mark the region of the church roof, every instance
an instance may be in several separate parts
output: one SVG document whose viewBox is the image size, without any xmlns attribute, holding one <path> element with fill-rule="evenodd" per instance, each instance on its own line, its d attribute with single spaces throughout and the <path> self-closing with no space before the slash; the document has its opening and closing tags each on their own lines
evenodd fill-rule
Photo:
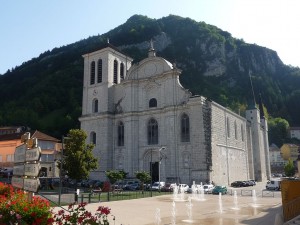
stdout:
<svg viewBox="0 0 300 225">
<path fill-rule="evenodd" d="M 98 50 L 94 51 L 95 52 L 99 51 L 106 48 L 110 48 L 130 58 L 132 57 L 130 56 L 126 53 L 122 51 L 117 47 L 109 43 L 109 39 L 107 42 L 107 43 L 102 44 Z M 93 53 L 94 52 L 90 52 L 85 54 L 82 56 L 88 55 Z"/>
</svg>

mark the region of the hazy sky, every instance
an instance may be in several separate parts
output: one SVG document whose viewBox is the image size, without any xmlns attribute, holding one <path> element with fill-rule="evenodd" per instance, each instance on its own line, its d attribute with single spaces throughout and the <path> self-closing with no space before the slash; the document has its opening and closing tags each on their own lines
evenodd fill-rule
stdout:
<svg viewBox="0 0 300 225">
<path fill-rule="evenodd" d="M 82 0 L 1 0 L 0 5 L 0 74 L 4 74 L 7 70 L 19 65 L 35 57 L 48 50 L 65 45 L 96 35 L 105 33 L 126 22 L 128 18 L 135 14 L 138 14 L 157 19 L 167 16 L 171 14 L 190 18 L 198 22 L 203 21 L 231 33 L 233 37 L 244 39 L 248 43 L 254 43 L 275 50 L 284 63 L 300 67 L 300 0 L 294 0 L 169 0 L 130 0 L 124 1 Z"/>
</svg>

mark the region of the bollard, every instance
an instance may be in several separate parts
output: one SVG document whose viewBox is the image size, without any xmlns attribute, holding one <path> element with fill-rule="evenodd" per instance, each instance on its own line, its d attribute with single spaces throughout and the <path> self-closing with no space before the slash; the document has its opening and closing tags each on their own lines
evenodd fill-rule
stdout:
<svg viewBox="0 0 300 225">
<path fill-rule="evenodd" d="M 89 193 L 88 200 L 89 203 L 91 203 L 91 195 L 93 194 Z"/>
<path fill-rule="evenodd" d="M 81 189 L 77 189 L 75 193 L 75 203 L 79 204 L 78 203 L 78 198 L 80 190 Z"/>
<path fill-rule="evenodd" d="M 76 191 L 74 194 L 74 199 L 75 203 L 78 203 L 78 196 Z"/>
</svg>

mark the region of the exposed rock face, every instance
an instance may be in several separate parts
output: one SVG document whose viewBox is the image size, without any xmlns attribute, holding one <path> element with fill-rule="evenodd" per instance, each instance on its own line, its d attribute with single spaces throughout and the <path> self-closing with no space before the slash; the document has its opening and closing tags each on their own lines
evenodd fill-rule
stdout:
<svg viewBox="0 0 300 225">
<path fill-rule="evenodd" d="M 161 34 L 154 36 L 152 40 L 153 42 L 154 47 L 156 51 L 163 51 L 166 47 L 172 43 L 171 40 L 171 39 L 165 32 L 161 32 Z M 136 44 L 119 46 L 120 49 L 131 48 L 131 47 L 135 47 L 141 50 L 149 49 L 150 47 L 150 39 L 149 41 L 145 41 L 141 43 Z"/>
<path fill-rule="evenodd" d="M 226 42 L 211 38 L 196 38 L 193 45 L 184 47 L 187 54 L 192 54 L 196 51 L 199 58 L 195 60 L 190 60 L 189 65 L 185 65 L 181 63 L 182 69 L 186 69 L 189 66 L 197 67 L 201 67 L 202 74 L 205 76 L 220 76 L 225 75 L 228 71 L 228 67 L 236 66 L 235 70 L 244 73 L 250 70 L 255 73 L 275 73 L 284 65 L 275 51 L 266 48 L 251 44 L 244 43 L 243 45 L 226 48 Z M 153 37 L 152 39 L 154 47 L 157 52 L 161 52 L 169 46 L 173 44 L 172 37 L 165 32 L 161 32 L 160 34 Z M 135 47 L 141 50 L 146 50 L 150 48 L 150 40 L 135 44 L 118 46 L 122 49 Z"/>
</svg>

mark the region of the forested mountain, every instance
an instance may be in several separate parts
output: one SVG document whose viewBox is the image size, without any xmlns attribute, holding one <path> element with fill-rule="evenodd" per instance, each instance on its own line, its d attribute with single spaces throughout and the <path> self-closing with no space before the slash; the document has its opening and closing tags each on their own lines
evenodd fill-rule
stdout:
<svg viewBox="0 0 300 225">
<path fill-rule="evenodd" d="M 134 15 L 123 24 L 104 34 L 87 38 L 72 44 L 47 51 L 0 76 L 0 126 L 22 125 L 37 129 L 58 138 L 72 128 L 79 128 L 78 118 L 81 114 L 83 74 L 83 54 L 100 49 L 109 39 L 111 44 L 119 48 L 137 61 L 147 56 L 150 40 L 154 40 L 154 47 L 157 51 L 157 55 L 165 58 L 182 70 L 181 83 L 194 94 L 203 95 L 237 112 L 243 113 L 249 100 L 253 100 L 250 78 L 251 77 L 256 100 L 260 94 L 270 116 L 286 118 L 292 126 L 300 126 L 300 68 L 284 65 L 275 51 L 253 44 L 247 44 L 242 40 L 232 37 L 230 33 L 208 24 L 172 15 L 158 19 L 152 19 L 139 15 Z"/>
</svg>

